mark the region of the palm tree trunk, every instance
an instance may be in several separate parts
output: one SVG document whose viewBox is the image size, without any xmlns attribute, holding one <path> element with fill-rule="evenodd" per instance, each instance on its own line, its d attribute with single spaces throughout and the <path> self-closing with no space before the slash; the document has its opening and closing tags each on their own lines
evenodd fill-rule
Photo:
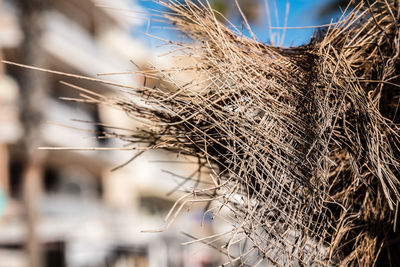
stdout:
<svg viewBox="0 0 400 267">
<path fill-rule="evenodd" d="M 39 215 L 36 208 L 40 195 L 43 172 L 44 156 L 36 149 L 41 143 L 41 126 L 43 118 L 45 103 L 47 97 L 46 82 L 46 74 L 34 72 L 27 70 L 23 70 L 20 81 L 21 91 L 21 119 L 24 129 L 24 137 L 22 141 L 25 153 L 24 157 L 23 186 L 23 195 L 25 206 L 28 232 L 27 233 L 26 248 L 28 252 L 30 265 L 32 267 L 42 267 L 40 239 L 37 234 L 37 227 L 39 219 Z M 25 64 L 35 66 L 43 66 L 45 56 L 41 47 L 41 41 L 43 9 L 45 5 L 44 0 L 19 0 L 20 16 L 20 24 L 25 37 L 21 47 L 21 58 Z"/>
</svg>

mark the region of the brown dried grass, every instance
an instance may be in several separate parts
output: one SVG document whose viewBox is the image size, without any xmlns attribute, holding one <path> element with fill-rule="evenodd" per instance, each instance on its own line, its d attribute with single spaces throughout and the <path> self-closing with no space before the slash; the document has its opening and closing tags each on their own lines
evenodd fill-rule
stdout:
<svg viewBox="0 0 400 267">
<path fill-rule="evenodd" d="M 276 266 L 303 265 L 324 265 L 367 266 L 397 260 L 391 249 L 397 241 L 393 241 L 399 200 L 399 75 L 399 29 L 400 5 L 398 1 L 378 0 L 371 4 L 362 3 L 330 28 L 321 40 L 315 40 L 308 45 L 295 48 L 272 47 L 242 36 L 241 31 L 233 27 L 228 28 L 217 20 L 213 11 L 207 6 L 187 0 L 183 6 L 173 0 L 165 0 L 160 3 L 170 9 L 163 16 L 167 23 L 177 27 L 192 40 L 185 43 L 169 43 L 176 47 L 175 53 L 191 58 L 192 63 L 183 67 L 161 70 L 162 79 L 169 84 L 169 89 L 159 87 L 123 88 L 138 96 L 147 104 L 133 103 L 129 97 L 107 98 L 84 90 L 81 101 L 111 105 L 127 112 L 129 116 L 145 118 L 151 125 L 134 134 L 116 135 L 110 132 L 105 135 L 121 138 L 131 143 L 147 143 L 147 149 L 160 148 L 200 158 L 204 163 L 198 172 L 208 169 L 214 186 L 206 186 L 197 180 L 197 187 L 179 199 L 167 218 L 168 227 L 186 204 L 192 202 L 213 202 L 207 211 L 224 218 L 234 226 L 230 232 L 197 240 L 209 244 L 217 244 L 222 237 L 229 241 L 220 250 L 230 258 L 228 264 L 246 266 L 266 262 Z M 195 71 L 201 77 L 185 84 L 177 82 L 174 78 L 178 73 Z M 152 69 L 141 73 L 149 79 L 158 77 L 159 70 Z"/>
</svg>

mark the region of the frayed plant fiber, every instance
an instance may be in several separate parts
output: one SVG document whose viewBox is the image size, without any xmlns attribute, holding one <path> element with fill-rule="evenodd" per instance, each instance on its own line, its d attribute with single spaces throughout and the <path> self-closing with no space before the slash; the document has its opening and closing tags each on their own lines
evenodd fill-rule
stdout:
<svg viewBox="0 0 400 267">
<path fill-rule="evenodd" d="M 266 263 L 275 266 L 371 266 L 395 261 L 399 256 L 394 255 L 396 219 L 399 202 L 399 105 L 400 75 L 399 68 L 400 38 L 399 33 L 400 5 L 398 1 L 381 0 L 362 3 L 329 27 L 320 40 L 314 40 L 308 45 L 295 48 L 273 47 L 242 36 L 241 30 L 220 23 L 208 5 L 187 0 L 183 4 L 173 0 L 164 0 L 159 3 L 169 8 L 162 18 L 188 36 L 188 42 L 169 43 L 176 47 L 175 54 L 191 59 L 185 66 L 168 69 L 142 71 L 147 78 L 161 77 L 170 87 L 145 86 L 129 92 L 141 98 L 146 104 L 135 103 L 128 97 L 108 98 L 96 95 L 84 96 L 82 101 L 110 105 L 123 110 L 130 116 L 146 119 L 152 126 L 142 128 L 138 133 L 116 136 L 131 143 L 146 143 L 149 149 L 160 148 L 186 155 L 198 157 L 210 174 L 212 186 L 197 182 L 195 188 L 182 197 L 172 209 L 167 221 L 171 224 L 185 203 L 213 201 L 208 211 L 215 216 L 223 216 L 232 226 L 232 230 L 226 233 L 198 240 L 220 249 L 221 236 L 227 241 L 220 251 L 228 256 L 227 265 L 250 266 Z M 196 73 L 191 81 L 183 84 L 176 81 L 176 75 L 186 73 Z"/>
</svg>

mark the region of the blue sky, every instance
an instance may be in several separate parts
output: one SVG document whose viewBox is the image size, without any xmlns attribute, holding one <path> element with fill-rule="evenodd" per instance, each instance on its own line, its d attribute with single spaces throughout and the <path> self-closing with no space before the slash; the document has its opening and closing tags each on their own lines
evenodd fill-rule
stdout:
<svg viewBox="0 0 400 267">
<path fill-rule="evenodd" d="M 289 14 L 287 24 L 288 27 L 310 26 L 320 25 L 329 22 L 329 19 L 322 20 L 318 18 L 317 13 L 323 5 L 331 1 L 332 0 L 288 0 L 289 4 Z M 315 29 L 288 29 L 286 32 L 284 42 L 281 44 L 286 47 L 299 45 L 308 43 Z M 287 0 L 268 0 L 271 17 L 271 23 L 273 27 L 283 27 L 285 23 L 285 16 L 287 8 Z M 166 30 L 159 27 L 166 26 L 154 21 L 151 21 L 149 27 L 145 24 L 139 29 L 134 30 L 134 34 L 142 31 L 162 38 L 175 40 L 177 37 L 176 32 Z M 266 16 L 263 16 L 264 19 L 252 26 L 254 32 L 259 41 L 267 43 L 270 41 L 270 37 Z M 157 4 L 147 0 L 138 0 L 139 4 L 145 9 L 150 10 L 160 10 L 160 6 Z M 146 43 L 154 48 L 160 45 L 161 41 L 146 37 Z M 283 30 L 274 29 L 273 31 L 274 35 L 283 35 Z M 275 9 L 279 17 L 278 21 L 275 15 Z M 233 0 L 225 0 L 229 2 Z M 277 43 L 276 38 L 274 43 Z"/>
</svg>

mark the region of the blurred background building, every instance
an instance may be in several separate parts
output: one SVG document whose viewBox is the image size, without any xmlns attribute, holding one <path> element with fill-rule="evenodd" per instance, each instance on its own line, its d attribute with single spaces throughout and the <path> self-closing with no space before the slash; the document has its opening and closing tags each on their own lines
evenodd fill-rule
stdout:
<svg viewBox="0 0 400 267">
<path fill-rule="evenodd" d="M 193 227 L 205 234 L 213 232 L 209 223 L 200 228 L 201 214 L 200 210 L 182 218 L 169 230 L 163 233 L 140 233 L 141 230 L 157 229 L 164 226 L 163 217 L 173 204 L 177 197 L 167 193 L 177 185 L 169 174 L 161 169 L 167 169 L 184 174 L 191 173 L 191 167 L 186 164 L 168 164 L 162 162 L 176 160 L 176 156 L 160 151 L 146 153 L 127 167 L 114 172 L 109 171 L 132 157 L 132 152 L 113 152 L 45 151 L 37 150 L 38 146 L 75 147 L 106 147 L 123 145 L 95 138 L 93 133 L 104 131 L 101 125 L 76 121 L 70 119 L 117 125 L 127 128 L 135 126 L 133 121 L 123 119 L 125 115 L 109 109 L 60 100 L 59 97 L 77 97 L 78 93 L 58 81 L 62 80 L 106 94 L 112 94 L 114 88 L 105 85 L 39 72 L 2 64 L 0 68 L 0 267 L 75 266 L 214 266 L 219 260 L 216 253 L 210 250 L 194 251 L 192 247 L 181 247 L 180 242 L 187 241 L 181 231 L 193 231 Z M 104 73 L 134 70 L 153 57 L 152 51 L 137 41 L 131 33 L 132 28 L 146 22 L 143 15 L 121 14 L 129 10 L 141 12 L 139 5 L 134 1 L 52 0 L 3 0 L 0 4 L 0 59 L 91 77 Z M 110 76 L 108 79 L 133 86 L 141 84 L 143 78 L 133 75 Z M 47 122 L 57 122 L 71 127 L 56 125 Z M 74 127 L 87 129 L 82 132 Z"/>
</svg>

